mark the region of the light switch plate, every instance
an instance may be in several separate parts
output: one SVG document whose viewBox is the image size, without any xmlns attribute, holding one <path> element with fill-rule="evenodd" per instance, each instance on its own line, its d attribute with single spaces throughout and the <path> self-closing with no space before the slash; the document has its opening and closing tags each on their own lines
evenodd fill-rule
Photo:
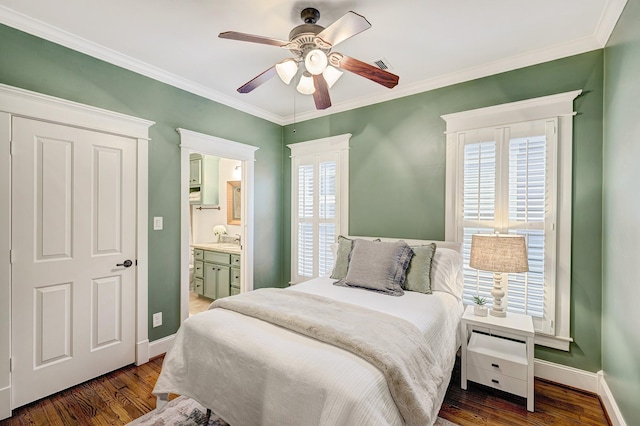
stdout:
<svg viewBox="0 0 640 426">
<path fill-rule="evenodd" d="M 157 327 L 162 325 L 162 312 L 158 312 L 153 314 L 153 327 Z"/>
<path fill-rule="evenodd" d="M 162 230 L 163 228 L 163 217 L 154 217 L 153 220 L 153 229 L 156 230 Z"/>
</svg>

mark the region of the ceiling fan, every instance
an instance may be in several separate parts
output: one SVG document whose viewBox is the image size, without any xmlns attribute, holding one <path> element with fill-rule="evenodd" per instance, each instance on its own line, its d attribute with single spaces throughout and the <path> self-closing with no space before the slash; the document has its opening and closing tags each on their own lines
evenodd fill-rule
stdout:
<svg viewBox="0 0 640 426">
<path fill-rule="evenodd" d="M 299 93 L 312 94 L 317 109 L 325 109 L 331 106 L 329 90 L 343 73 L 339 69 L 352 72 L 389 88 L 395 87 L 399 80 L 398 76 L 357 59 L 335 52 L 331 52 L 332 48 L 341 42 L 370 28 L 371 24 L 363 16 L 350 11 L 326 28 L 316 24 L 321 14 L 316 8 L 304 8 L 300 14 L 304 23 L 293 28 L 290 33 L 288 41 L 231 31 L 219 33 L 220 38 L 264 44 L 288 49 L 295 57 L 285 59 L 266 70 L 236 90 L 241 93 L 248 93 L 278 74 L 285 84 L 289 84 L 298 72 L 299 64 L 304 63 L 304 70 L 297 86 Z"/>
</svg>

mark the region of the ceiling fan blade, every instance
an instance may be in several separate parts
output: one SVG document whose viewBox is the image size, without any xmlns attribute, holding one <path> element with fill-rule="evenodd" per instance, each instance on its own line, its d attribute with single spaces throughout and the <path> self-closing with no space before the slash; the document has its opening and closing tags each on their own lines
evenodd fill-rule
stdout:
<svg viewBox="0 0 640 426">
<path fill-rule="evenodd" d="M 276 73 L 275 65 L 270 68 L 266 70 L 236 90 L 240 93 L 248 93 L 267 81 L 273 77 Z"/>
<path fill-rule="evenodd" d="M 371 24 L 362 16 L 354 12 L 350 11 L 319 33 L 317 37 L 328 43 L 332 46 L 334 46 L 341 42 L 370 28 L 371 28 Z"/>
<path fill-rule="evenodd" d="M 327 82 L 322 74 L 313 75 L 313 79 L 315 90 L 313 94 L 314 101 L 317 109 L 319 110 L 323 110 L 331 106 L 331 101 L 328 88 Z"/>
<path fill-rule="evenodd" d="M 250 42 L 269 45 L 280 47 L 284 47 L 290 42 L 286 41 L 272 38 L 231 31 L 219 33 L 219 38 Z"/>
<path fill-rule="evenodd" d="M 329 55 L 329 60 L 330 64 L 339 68 L 352 72 L 375 82 L 389 88 L 395 87 L 399 81 L 399 77 L 396 75 L 372 65 L 350 57 L 334 52 Z"/>
</svg>

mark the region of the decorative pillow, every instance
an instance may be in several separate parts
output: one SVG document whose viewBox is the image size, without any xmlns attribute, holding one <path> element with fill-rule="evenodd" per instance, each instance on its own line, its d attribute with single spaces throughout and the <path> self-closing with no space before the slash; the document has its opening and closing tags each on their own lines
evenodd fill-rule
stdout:
<svg viewBox="0 0 640 426">
<path fill-rule="evenodd" d="M 407 269 L 406 278 L 403 287 L 405 290 L 418 292 L 426 294 L 432 294 L 431 283 L 431 274 L 433 257 L 436 250 L 436 243 L 431 243 L 431 244 L 419 246 L 412 246 L 414 254 Z"/>
<path fill-rule="evenodd" d="M 433 256 L 432 271 L 432 281 L 431 283 L 432 291 L 443 291 L 454 295 L 457 299 L 462 300 L 463 284 L 462 257 L 460 253 L 452 249 L 438 248 Z"/>
<path fill-rule="evenodd" d="M 353 244 L 346 277 L 333 284 L 349 287 L 354 287 L 381 292 L 387 294 L 397 296 L 403 295 L 402 285 L 406 276 L 406 270 L 413 255 L 413 250 L 406 242 L 402 241 L 391 243 L 378 242 L 356 239 Z"/>
<path fill-rule="evenodd" d="M 338 245 L 337 249 L 335 253 L 335 261 L 333 271 L 329 278 L 340 280 L 346 278 L 349 261 L 349 257 L 351 253 L 352 249 L 353 240 L 347 238 L 340 235 L 338 238 Z"/>
</svg>

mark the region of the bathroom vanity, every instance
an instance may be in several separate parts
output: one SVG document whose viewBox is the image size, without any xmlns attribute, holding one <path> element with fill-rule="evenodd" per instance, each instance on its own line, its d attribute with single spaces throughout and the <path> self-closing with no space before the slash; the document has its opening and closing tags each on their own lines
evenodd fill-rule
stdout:
<svg viewBox="0 0 640 426">
<path fill-rule="evenodd" d="M 212 299 L 217 299 L 240 293 L 240 246 L 232 244 L 209 243 L 211 244 L 193 244 L 192 246 L 194 253 L 194 291 L 200 295 Z"/>
</svg>

